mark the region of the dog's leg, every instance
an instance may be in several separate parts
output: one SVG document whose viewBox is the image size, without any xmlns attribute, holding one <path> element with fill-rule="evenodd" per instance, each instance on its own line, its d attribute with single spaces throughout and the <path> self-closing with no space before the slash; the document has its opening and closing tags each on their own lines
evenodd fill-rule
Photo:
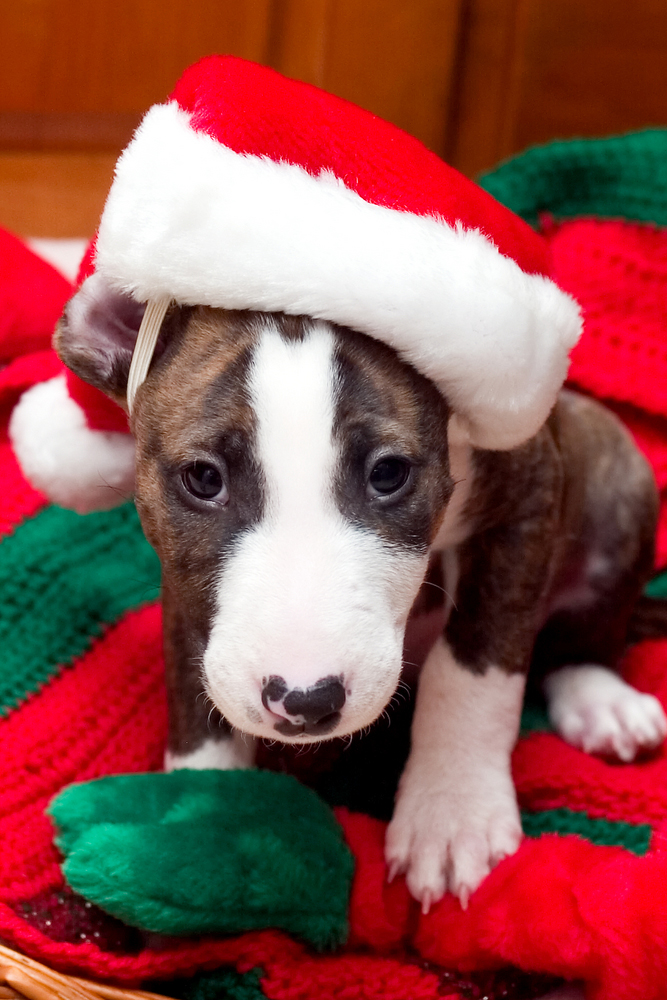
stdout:
<svg viewBox="0 0 667 1000">
<path fill-rule="evenodd" d="M 543 682 L 551 722 L 566 741 L 583 750 L 630 761 L 643 751 L 653 750 L 667 735 L 667 721 L 660 703 L 652 695 L 642 694 L 624 682 L 615 670 L 621 661 L 634 608 L 653 569 L 658 499 L 652 472 L 617 419 L 592 401 L 566 393 L 559 404 L 563 420 L 561 431 L 575 460 L 573 474 L 584 464 L 572 487 L 577 494 L 580 481 L 587 483 L 577 529 L 569 534 L 570 545 L 551 599 L 550 617 L 538 638 L 534 655 L 535 666 L 546 675 Z"/>
<path fill-rule="evenodd" d="M 521 840 L 521 825 L 510 769 L 510 756 L 517 738 L 527 669 L 538 625 L 540 607 L 545 598 L 558 531 L 562 481 L 561 466 L 551 438 L 546 431 L 514 452 L 476 452 L 473 471 L 476 481 L 485 484 L 486 499 L 476 518 L 479 530 L 444 559 L 445 586 L 452 608 L 443 634 L 429 654 L 420 677 L 412 735 L 411 752 L 399 786 L 394 817 L 387 831 L 386 854 L 391 873 L 405 870 L 409 889 L 426 910 L 448 890 L 459 896 L 462 906 L 499 859 L 515 852 Z"/>
<path fill-rule="evenodd" d="M 586 563 L 583 583 L 570 599 L 557 594 L 562 605 L 539 636 L 535 649 L 535 664 L 545 675 L 543 686 L 551 722 L 562 737 L 577 748 L 628 762 L 660 745 L 667 734 L 667 720 L 659 701 L 651 695 L 641 693 L 623 681 L 615 669 L 622 659 L 631 613 L 653 564 L 653 539 L 649 533 L 652 523 L 650 500 L 632 516 L 620 517 L 615 510 L 602 511 L 598 516 L 603 523 L 596 526 L 597 549 L 593 549 Z M 628 552 L 636 555 L 629 565 L 620 556 Z M 626 493 L 634 483 L 625 484 Z M 636 540 L 630 535 L 633 527 Z"/>
<path fill-rule="evenodd" d="M 391 876 L 405 871 L 410 892 L 420 901 L 424 912 L 448 890 L 456 894 L 465 908 L 469 897 L 499 860 L 515 852 L 522 838 L 521 825 L 510 769 L 510 755 L 517 738 L 525 681 L 524 675 L 491 667 L 479 675 L 459 665 L 446 641 L 440 637 L 429 654 L 420 678 L 413 728 L 411 752 L 399 786 L 394 816 L 387 832 L 386 857 Z"/>
<path fill-rule="evenodd" d="M 616 757 L 625 762 L 633 761 L 639 753 L 654 749 L 661 744 L 667 735 L 667 721 L 661 704 L 654 696 L 641 693 L 629 685 L 613 670 L 597 664 L 581 664 L 574 666 L 565 666 L 549 674 L 544 682 L 550 720 L 561 736 L 572 745 L 587 752 Z"/>
</svg>

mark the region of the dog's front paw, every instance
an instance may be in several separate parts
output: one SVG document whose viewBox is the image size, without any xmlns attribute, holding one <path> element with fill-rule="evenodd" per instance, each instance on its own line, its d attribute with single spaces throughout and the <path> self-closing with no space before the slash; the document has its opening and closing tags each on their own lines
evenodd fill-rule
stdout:
<svg viewBox="0 0 667 1000">
<path fill-rule="evenodd" d="M 616 757 L 623 762 L 633 761 L 640 752 L 654 749 L 663 742 L 667 733 L 667 721 L 660 702 L 651 695 L 641 693 L 624 682 L 617 674 L 602 666 L 587 665 L 564 667 L 550 675 L 545 682 L 550 720 L 561 736 L 572 745 L 587 752 Z"/>
<path fill-rule="evenodd" d="M 522 836 L 521 823 L 510 773 L 490 768 L 483 774 L 451 776 L 449 780 L 430 783 L 407 771 L 402 778 L 393 818 L 387 830 L 385 852 L 390 881 L 397 873 L 405 873 L 409 891 L 421 904 L 424 913 L 448 891 L 456 895 L 465 910 L 470 896 L 497 863 L 517 850 Z"/>
</svg>

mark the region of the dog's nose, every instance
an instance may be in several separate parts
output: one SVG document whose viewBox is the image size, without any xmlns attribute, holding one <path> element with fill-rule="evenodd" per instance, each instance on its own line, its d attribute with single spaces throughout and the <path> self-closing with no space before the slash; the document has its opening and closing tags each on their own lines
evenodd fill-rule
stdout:
<svg viewBox="0 0 667 1000">
<path fill-rule="evenodd" d="M 268 710 L 283 717 L 284 721 L 275 726 L 277 731 L 287 735 L 303 732 L 322 735 L 336 727 L 340 718 L 340 712 L 346 700 L 345 688 L 341 677 L 329 676 L 321 679 L 307 689 L 297 688 L 289 689 L 283 678 L 273 675 L 265 682 L 262 692 L 262 702 Z"/>
<path fill-rule="evenodd" d="M 294 717 L 301 716 L 306 724 L 314 725 L 320 722 L 327 716 L 341 711 L 346 699 L 346 693 L 341 679 L 337 677 L 328 677 L 319 681 L 311 687 L 305 690 L 296 688 L 288 692 L 283 699 L 283 706 L 287 715 Z"/>
</svg>

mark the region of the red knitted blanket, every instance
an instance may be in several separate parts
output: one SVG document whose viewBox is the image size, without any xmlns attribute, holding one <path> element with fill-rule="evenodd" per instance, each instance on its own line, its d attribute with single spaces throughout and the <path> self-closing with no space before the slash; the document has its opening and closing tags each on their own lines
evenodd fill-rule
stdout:
<svg viewBox="0 0 667 1000">
<path fill-rule="evenodd" d="M 260 995 L 272 998 L 429 998 L 474 994 L 448 970 L 488 970 L 509 966 L 586 982 L 590 998 L 657 999 L 667 990 L 667 753 L 633 765 L 612 765 L 572 749 L 550 732 L 533 730 L 522 737 L 514 754 L 514 773 L 527 834 L 519 851 L 493 871 L 464 911 L 448 896 L 424 918 L 410 899 L 401 879 L 387 886 L 382 851 L 384 823 L 342 808 L 337 813 L 357 862 L 350 909 L 351 938 L 342 953 L 320 957 L 285 935 L 269 929 L 229 939 L 167 940 L 141 936 L 72 895 L 64 885 L 46 804 L 66 784 L 111 773 L 159 769 L 166 729 L 156 560 L 141 538 L 132 507 L 84 518 L 51 507 L 23 479 L 7 441 L 6 422 L 11 408 L 24 388 L 61 370 L 49 346 L 51 328 L 71 290 L 66 282 L 9 234 L 0 232 L 0 415 L 0 579 L 3 662 L 0 671 L 0 937 L 41 960 L 63 969 L 129 984 L 229 964 L 242 973 L 258 968 Z M 654 468 L 661 491 L 667 489 L 667 231 L 616 221 L 573 220 L 549 228 L 557 279 L 582 302 L 586 332 L 574 355 L 570 377 L 577 386 L 608 401 L 626 421 Z M 641 644 L 626 660 L 626 674 L 636 686 L 667 701 L 667 641 Z M 663 504 L 658 544 L 658 566 L 667 565 L 667 504 Z"/>
</svg>

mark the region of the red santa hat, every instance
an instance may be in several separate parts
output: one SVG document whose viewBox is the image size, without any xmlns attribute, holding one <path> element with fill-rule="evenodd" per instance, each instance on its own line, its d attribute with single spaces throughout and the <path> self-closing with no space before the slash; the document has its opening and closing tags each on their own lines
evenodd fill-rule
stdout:
<svg viewBox="0 0 667 1000">
<path fill-rule="evenodd" d="M 541 237 L 516 216 L 400 129 L 349 103 L 263 67 L 232 57 L 209 57 L 184 72 L 168 103 L 151 107 L 120 159 L 98 231 L 94 275 L 113 289 L 150 304 L 140 335 L 147 367 L 150 360 L 150 325 L 155 333 L 168 302 L 304 314 L 342 324 L 384 341 L 438 386 L 474 447 L 497 449 L 515 448 L 537 432 L 548 414 L 567 372 L 568 354 L 581 332 L 578 306 L 549 279 L 549 252 Z M 133 379 L 138 385 L 144 373 L 135 362 Z"/>
</svg>

